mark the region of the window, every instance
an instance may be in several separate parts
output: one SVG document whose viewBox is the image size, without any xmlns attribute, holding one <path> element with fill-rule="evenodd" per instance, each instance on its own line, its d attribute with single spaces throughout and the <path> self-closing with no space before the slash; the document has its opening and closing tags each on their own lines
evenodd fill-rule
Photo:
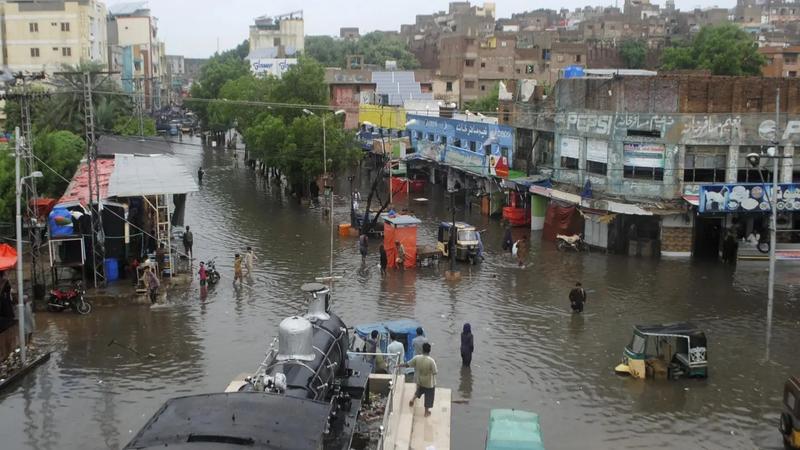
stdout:
<svg viewBox="0 0 800 450">
<path fill-rule="evenodd" d="M 59 51 L 59 47 L 52 47 L 52 50 L 55 51 Z"/>
<path fill-rule="evenodd" d="M 441 145 L 446 145 L 447 143 L 447 137 L 445 135 L 441 135 L 443 136 L 440 136 L 439 141 Z"/>
<path fill-rule="evenodd" d="M 465 62 L 465 66 L 468 67 L 474 67 L 475 61 L 476 60 L 470 59 L 466 59 Z"/>
<path fill-rule="evenodd" d="M 506 40 L 502 41 L 501 42 L 501 47 L 505 48 L 506 47 L 508 46 L 508 41 L 504 41 Z"/>
<path fill-rule="evenodd" d="M 34 22 L 30 23 L 29 24 L 29 31 L 32 32 L 37 32 L 39 31 L 38 27 L 38 23 Z"/>
<path fill-rule="evenodd" d="M 500 153 L 502 157 L 508 157 L 508 147 L 501 147 L 500 149 Z"/>
<path fill-rule="evenodd" d="M 577 158 L 565 157 L 561 157 L 561 166 L 563 169 L 567 169 L 576 170 L 579 168 L 578 160 Z"/>
<path fill-rule="evenodd" d="M 481 68 L 485 68 L 486 67 L 486 63 L 485 62 L 481 62 L 480 66 Z"/>
<path fill-rule="evenodd" d="M 684 162 L 684 182 L 726 182 L 727 148 L 723 147 L 702 146 L 702 147 L 687 146 Z"/>
<path fill-rule="evenodd" d="M 786 406 L 790 411 L 795 412 L 797 404 L 797 400 L 795 396 L 792 392 L 788 391 L 787 391 L 785 395 L 784 401 Z"/>
<path fill-rule="evenodd" d="M 421 131 L 417 131 L 416 134 L 416 139 L 418 140 L 422 140 L 423 138 L 423 133 Z"/>
<path fill-rule="evenodd" d="M 486 86 L 482 84 L 480 87 L 480 89 L 481 91 L 485 91 L 486 90 Z"/>
<path fill-rule="evenodd" d="M 491 155 L 492 151 L 491 145 L 485 145 L 484 148 L 484 154 L 488 156 L 489 155 Z"/>
<path fill-rule="evenodd" d="M 587 160 L 587 172 L 591 173 L 605 176 L 607 173 L 607 164 L 600 162 Z"/>
<path fill-rule="evenodd" d="M 557 59 L 557 62 L 563 62 L 564 60 L 564 56 L 562 55 L 558 55 L 556 59 Z"/>
<path fill-rule="evenodd" d="M 453 84 L 451 81 L 447 81 L 449 82 L 446 82 L 446 92 L 452 92 L 453 90 Z"/>
<path fill-rule="evenodd" d="M 434 142 L 435 138 L 434 134 L 433 133 L 429 133 L 428 136 L 428 141 L 433 142 Z"/>
<path fill-rule="evenodd" d="M 658 181 L 663 181 L 663 168 L 643 167 L 625 165 L 623 174 L 624 178 Z"/>
<path fill-rule="evenodd" d="M 762 153 L 762 147 L 758 146 L 739 146 L 739 152 L 737 178 L 737 182 L 758 183 L 766 182 L 768 183 L 772 181 L 772 164 L 769 160 L 762 158 L 760 169 L 753 168 L 746 159 L 746 155 L 750 153 Z"/>
<path fill-rule="evenodd" d="M 61 49 L 62 51 L 62 56 L 68 57 L 71 56 L 71 48 L 69 47 L 65 47 Z"/>
<path fill-rule="evenodd" d="M 504 68 L 503 66 L 499 66 L 498 68 L 498 72 L 502 72 L 500 73 L 504 72 Z"/>
<path fill-rule="evenodd" d="M 641 354 L 645 352 L 646 344 L 646 338 L 637 334 L 634 334 L 630 347 L 631 352 Z"/>
<path fill-rule="evenodd" d="M 477 143 L 474 141 L 469 141 L 469 142 L 468 146 L 470 151 L 475 152 L 476 152 L 477 147 Z"/>
<path fill-rule="evenodd" d="M 788 73 L 788 77 L 792 78 L 796 78 L 797 76 L 797 71 L 789 71 Z"/>
<path fill-rule="evenodd" d="M 468 81 L 464 81 L 464 88 L 467 89 L 474 89 L 475 82 L 470 80 Z"/>
<path fill-rule="evenodd" d="M 458 138 L 454 138 L 452 145 L 456 147 L 457 147 L 461 148 L 462 144 L 460 139 Z"/>
<path fill-rule="evenodd" d="M 273 38 L 273 47 L 277 47 L 281 46 L 281 39 L 279 38 Z"/>
<path fill-rule="evenodd" d="M 581 62 L 581 56 L 583 56 L 579 54 L 575 56 L 575 62 Z"/>
<path fill-rule="evenodd" d="M 62 22 L 60 25 L 61 31 L 64 32 L 69 32 L 70 30 L 70 23 L 68 22 Z"/>
<path fill-rule="evenodd" d="M 38 48 L 32 48 L 31 47 L 30 52 L 31 57 L 39 57 L 40 55 L 40 49 Z"/>
</svg>

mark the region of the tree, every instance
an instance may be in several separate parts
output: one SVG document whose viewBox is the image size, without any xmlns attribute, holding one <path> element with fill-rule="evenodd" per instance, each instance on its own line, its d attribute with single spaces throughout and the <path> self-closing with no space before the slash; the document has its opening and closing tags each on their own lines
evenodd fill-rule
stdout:
<svg viewBox="0 0 800 450">
<path fill-rule="evenodd" d="M 6 221 L 10 222 L 14 216 L 15 198 L 15 163 L 14 158 L 8 156 L 14 145 L 13 143 L 0 143 L 0 216 L 4 222 Z"/>
<path fill-rule="evenodd" d="M 625 67 L 629 69 L 641 69 L 645 66 L 645 62 L 647 54 L 647 48 L 645 42 L 638 40 L 625 40 L 620 44 L 619 52 Z"/>
<path fill-rule="evenodd" d="M 286 141 L 286 127 L 283 121 L 280 117 L 269 114 L 264 114 L 258 118 L 255 124 L 246 130 L 244 136 L 248 148 L 253 158 L 261 160 L 269 167 L 279 168 L 279 161 L 278 157 L 281 148 Z"/>
<path fill-rule="evenodd" d="M 465 102 L 465 109 L 472 111 L 470 112 L 494 113 L 497 111 L 499 104 L 499 83 L 495 83 L 488 94 L 475 100 Z"/>
<path fill-rule="evenodd" d="M 223 131 L 230 129 L 236 121 L 238 131 L 243 133 L 255 120 L 261 114 L 269 109 L 258 105 L 244 107 L 234 101 L 270 102 L 275 92 L 279 87 L 279 81 L 273 77 L 256 77 L 251 74 L 246 74 L 236 79 L 226 82 L 219 91 L 218 98 L 223 101 L 217 101 L 208 105 L 208 120 L 207 127 L 212 130 Z"/>
<path fill-rule="evenodd" d="M 245 41 L 234 49 L 212 56 L 209 60 L 201 69 L 197 82 L 193 84 L 190 93 L 192 98 L 203 99 L 218 99 L 221 88 L 228 82 L 250 74 L 250 69 L 246 60 L 248 45 L 247 41 Z M 203 101 L 194 101 L 187 99 L 186 104 L 198 117 L 204 125 L 208 125 L 208 104 Z"/>
<path fill-rule="evenodd" d="M 54 196 L 61 196 L 69 183 L 65 180 L 71 179 L 86 150 L 85 142 L 81 137 L 69 131 L 63 130 L 38 135 L 33 142 L 37 157 L 45 163 L 48 167 L 40 167 L 44 177 L 37 181 L 38 192 L 43 195 Z"/>
<path fill-rule="evenodd" d="M 715 75 L 760 75 L 762 66 L 766 64 L 766 60 L 763 55 L 759 54 L 757 44 L 750 35 L 735 25 L 731 24 L 716 26 L 706 26 L 693 38 L 690 45 L 667 48 L 662 57 L 662 70 L 703 69 L 708 70 Z"/>
<path fill-rule="evenodd" d="M 297 64 L 289 67 L 280 80 L 279 88 L 274 93 L 274 100 L 281 103 L 319 105 L 324 105 L 328 104 L 329 98 L 328 86 L 325 82 L 325 72 L 324 67 L 312 58 L 300 56 Z"/>
<path fill-rule="evenodd" d="M 366 34 L 357 40 L 337 40 L 328 36 L 310 36 L 305 39 L 305 51 L 306 55 L 316 60 L 324 66 L 346 68 L 346 56 L 351 55 L 362 55 L 364 63 L 383 67 L 387 60 L 396 60 L 399 69 L 414 69 L 419 67 L 419 62 L 403 40 L 397 36 L 378 31 Z"/>
<path fill-rule="evenodd" d="M 112 130 L 114 134 L 122 136 L 140 136 L 140 121 L 138 117 L 134 116 L 128 117 L 120 117 L 114 124 Z M 156 124 L 155 120 L 149 117 L 143 117 L 141 121 L 143 136 L 153 136 L 157 135 Z"/>
</svg>

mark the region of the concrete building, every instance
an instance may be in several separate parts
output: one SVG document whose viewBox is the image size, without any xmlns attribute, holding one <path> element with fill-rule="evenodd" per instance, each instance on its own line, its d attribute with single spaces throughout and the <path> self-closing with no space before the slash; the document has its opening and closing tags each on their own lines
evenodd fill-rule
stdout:
<svg viewBox="0 0 800 450">
<path fill-rule="evenodd" d="M 797 56 L 800 56 L 800 46 L 792 46 L 790 47 L 761 47 L 758 52 L 766 57 L 768 62 L 762 69 L 763 76 L 768 77 L 775 77 L 796 78 L 800 72 L 800 63 Z"/>
<path fill-rule="evenodd" d="M 342 39 L 350 39 L 354 40 L 360 38 L 359 27 L 340 27 L 340 33 L 339 37 Z"/>
<path fill-rule="evenodd" d="M 95 62 L 105 65 L 108 61 L 107 37 L 105 24 L 107 11 L 104 3 L 94 0 L 68 0 L 64 1 L 44 0 L 35 2 L 18 0 L 10 0 L 0 3 L 2 14 L 2 45 L 3 63 L 9 67 L 11 71 L 26 71 L 31 72 L 44 71 L 50 74 L 63 68 L 63 65 L 76 65 L 82 62 Z"/>
<path fill-rule="evenodd" d="M 276 57 L 282 58 L 304 52 L 304 29 L 303 12 L 302 10 L 275 16 L 262 16 L 255 19 L 255 24 L 250 26 L 249 39 L 250 50 L 251 54 L 268 49 L 275 49 Z"/>
<path fill-rule="evenodd" d="M 163 47 L 158 38 L 158 25 L 157 18 L 152 16 L 146 2 L 116 4 L 111 8 L 108 20 L 109 53 L 116 55 L 111 59 L 109 70 L 120 73 L 119 79 L 124 90 L 129 93 L 137 92 L 141 89 L 145 97 L 145 107 L 150 108 L 156 108 L 161 106 L 162 78 L 165 72 L 165 65 L 162 59 Z"/>
<path fill-rule="evenodd" d="M 589 184 L 593 193 L 591 198 L 571 197 L 579 207 L 592 211 L 592 227 L 587 226 L 587 240 L 613 252 L 679 256 L 718 255 L 722 237 L 720 230 L 737 225 L 737 230 L 750 230 L 759 226 L 762 213 L 709 217 L 700 214 L 698 193 L 709 186 L 769 181 L 773 175 L 768 165 L 756 171 L 746 162 L 746 154 L 759 153 L 774 140 L 775 91 L 779 86 L 781 94 L 781 143 L 784 157 L 778 177 L 783 184 L 800 180 L 800 173 L 794 169 L 794 149 L 800 142 L 800 80 L 750 77 L 666 76 L 559 79 L 551 96 L 535 97 L 532 102 L 514 104 L 513 123 L 519 130 L 530 130 L 535 163 L 539 172 L 551 175 L 556 184 L 555 190 L 538 192 L 548 198 L 562 198 L 561 192 L 574 195 Z"/>
</svg>

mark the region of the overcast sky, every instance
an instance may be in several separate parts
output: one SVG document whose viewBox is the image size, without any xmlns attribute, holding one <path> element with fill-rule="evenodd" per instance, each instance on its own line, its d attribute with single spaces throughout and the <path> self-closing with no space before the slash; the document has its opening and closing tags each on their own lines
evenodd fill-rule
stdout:
<svg viewBox="0 0 800 450">
<path fill-rule="evenodd" d="M 231 48 L 247 38 L 249 26 L 257 16 L 282 14 L 300 9 L 304 11 L 306 35 L 338 35 L 339 27 L 356 26 L 363 33 L 374 30 L 399 30 L 400 24 L 413 23 L 416 14 L 427 14 L 447 9 L 449 0 L 371 0 L 165 0 L 149 0 L 150 9 L 159 20 L 159 36 L 165 41 L 168 54 L 183 55 L 187 57 L 208 57 L 217 50 L 217 41 L 221 50 Z M 565 6 L 571 9 L 588 5 L 615 5 L 615 0 L 564 0 L 545 2 L 530 0 L 496 0 L 497 17 L 510 17 L 511 13 L 540 8 L 558 9 Z M 688 10 L 698 7 L 718 6 L 732 8 L 736 0 L 676 0 L 676 5 L 679 9 Z M 663 6 L 665 0 L 650 0 Z M 109 4 L 121 3 L 116 0 L 108 0 Z M 625 0 L 619 0 L 620 7 Z M 478 5 L 483 2 L 471 2 Z"/>
</svg>

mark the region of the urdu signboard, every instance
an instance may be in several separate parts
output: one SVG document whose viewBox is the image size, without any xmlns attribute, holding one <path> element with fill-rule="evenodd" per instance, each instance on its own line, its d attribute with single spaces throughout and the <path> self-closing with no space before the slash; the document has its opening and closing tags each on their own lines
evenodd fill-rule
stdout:
<svg viewBox="0 0 800 450">
<path fill-rule="evenodd" d="M 625 166 L 656 168 L 663 168 L 664 164 L 665 146 L 661 144 L 647 143 L 623 143 L 623 158 Z"/>
</svg>

